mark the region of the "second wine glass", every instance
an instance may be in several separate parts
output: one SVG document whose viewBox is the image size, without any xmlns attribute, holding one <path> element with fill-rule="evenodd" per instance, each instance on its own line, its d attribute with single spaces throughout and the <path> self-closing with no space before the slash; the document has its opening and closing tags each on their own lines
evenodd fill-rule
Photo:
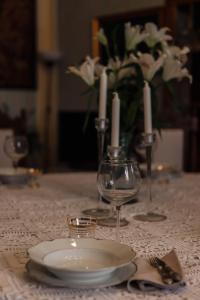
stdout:
<svg viewBox="0 0 200 300">
<path fill-rule="evenodd" d="M 116 209 L 117 214 L 116 229 L 116 240 L 119 241 L 120 216 L 120 210 L 122 205 L 130 201 L 136 195 L 139 190 L 140 185 L 141 181 L 139 170 L 135 161 L 131 160 L 103 160 L 99 167 L 97 178 L 97 183 L 98 189 L 102 197 L 103 197 L 113 205 Z"/>
<path fill-rule="evenodd" d="M 24 136 L 7 136 L 4 143 L 4 151 L 8 157 L 12 160 L 14 169 L 17 169 L 19 161 L 28 154 L 28 142 L 26 137 Z"/>
</svg>

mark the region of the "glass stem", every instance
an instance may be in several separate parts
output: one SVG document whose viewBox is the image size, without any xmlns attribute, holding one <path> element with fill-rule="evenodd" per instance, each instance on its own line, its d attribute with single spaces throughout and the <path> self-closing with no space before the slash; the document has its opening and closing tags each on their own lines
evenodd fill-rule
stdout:
<svg viewBox="0 0 200 300">
<path fill-rule="evenodd" d="M 152 147 L 151 145 L 146 147 L 146 153 L 147 169 L 147 181 L 148 197 L 148 208 L 147 213 L 151 212 L 150 211 L 150 209 L 149 209 L 152 203 L 152 193 L 151 178 L 151 174 L 152 158 Z"/>
<path fill-rule="evenodd" d="M 16 172 L 18 167 L 18 162 L 17 161 L 13 161 L 13 167 L 15 170 Z"/>
<path fill-rule="evenodd" d="M 115 218 L 115 213 L 116 207 L 115 206 L 111 204 L 110 214 L 110 218 L 114 218 L 113 219 Z"/>
<path fill-rule="evenodd" d="M 101 207 L 102 199 L 102 198 L 99 192 L 98 193 L 98 207 Z"/>
<path fill-rule="evenodd" d="M 98 155 L 98 165 L 99 167 L 100 163 L 103 158 L 104 151 L 105 135 L 106 130 L 105 132 L 105 130 L 101 130 L 97 127 L 96 126 L 97 130 L 97 139 Z M 102 198 L 99 192 L 98 193 L 98 206 L 101 207 L 102 202 Z"/>
<path fill-rule="evenodd" d="M 120 231 L 120 216 L 121 206 L 116 206 L 116 219 L 117 217 L 116 226 L 116 241 L 118 241 L 119 243 L 120 239 L 120 233 L 119 235 Z"/>
</svg>

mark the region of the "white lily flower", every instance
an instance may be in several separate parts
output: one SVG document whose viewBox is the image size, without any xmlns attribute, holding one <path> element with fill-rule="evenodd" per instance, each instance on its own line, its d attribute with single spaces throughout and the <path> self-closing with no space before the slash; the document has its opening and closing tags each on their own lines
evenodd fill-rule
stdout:
<svg viewBox="0 0 200 300">
<path fill-rule="evenodd" d="M 118 81 L 124 78 L 126 78 L 136 73 L 133 67 L 128 67 L 129 64 L 133 62 L 132 57 L 130 56 L 121 61 L 119 58 L 120 57 L 115 57 L 115 59 L 110 59 L 107 68 L 111 70 L 108 77 L 109 87 L 112 87 L 116 81 Z"/>
<path fill-rule="evenodd" d="M 97 62 L 100 59 L 96 57 L 93 59 L 88 56 L 87 56 L 85 61 L 81 64 L 79 68 L 77 68 L 73 66 L 68 67 L 68 70 L 72 73 L 82 78 L 87 84 L 91 86 L 94 84 L 95 80 L 95 66 Z"/>
<path fill-rule="evenodd" d="M 137 25 L 135 26 L 131 26 L 131 23 L 126 23 L 125 26 L 125 35 L 126 49 L 127 51 L 134 50 L 138 44 L 144 40 L 148 35 L 148 33 L 143 32 L 142 34 L 141 30 L 141 26 Z"/>
<path fill-rule="evenodd" d="M 108 40 L 105 34 L 103 29 L 102 28 L 98 31 L 97 36 L 97 38 L 102 45 L 107 46 L 108 46 Z"/>
<path fill-rule="evenodd" d="M 120 60 L 119 57 L 115 57 L 115 59 L 109 59 L 108 68 L 113 70 L 116 71 L 122 71 L 124 70 L 119 70 L 120 68 L 125 67 L 125 66 L 130 64 L 131 63 L 135 61 L 132 59 L 133 55 L 132 53 L 129 57 L 125 57 L 124 60 Z M 128 66 L 127 69 L 129 68 Z"/>
<path fill-rule="evenodd" d="M 105 66 L 99 63 L 96 63 L 95 66 L 94 70 L 95 74 L 99 79 L 101 75 L 103 70 L 103 69 L 107 68 Z"/>
<path fill-rule="evenodd" d="M 120 68 L 121 66 L 121 68 L 118 73 L 118 79 L 120 80 L 124 78 L 129 77 L 135 74 L 135 68 L 132 66 L 127 66 L 130 64 L 134 62 L 135 61 L 133 61 L 131 56 L 130 56 L 126 58 L 122 61 Z"/>
<path fill-rule="evenodd" d="M 180 61 L 181 61 L 181 63 L 185 64 L 187 61 L 187 55 L 190 51 L 191 50 L 187 47 L 179 48 L 181 47 L 175 46 L 170 46 L 165 48 L 165 51 L 167 55 L 177 59 Z"/>
<path fill-rule="evenodd" d="M 142 70 L 143 74 L 145 80 L 150 81 L 152 80 L 158 70 L 163 66 L 164 60 L 164 55 L 160 55 L 158 59 L 156 61 L 154 58 L 151 54 L 147 53 L 138 53 L 138 59 L 136 56 L 132 56 L 132 59 L 139 64 Z"/>
<path fill-rule="evenodd" d="M 120 57 L 115 57 L 115 59 L 111 58 L 109 60 L 108 65 L 108 69 L 110 69 L 114 71 L 116 71 L 121 67 L 122 63 L 119 58 Z"/>
<path fill-rule="evenodd" d="M 113 87 L 118 79 L 117 72 L 118 72 L 120 68 L 122 63 L 118 57 L 115 57 L 115 59 L 109 59 L 108 66 L 107 65 L 108 70 L 112 71 L 108 73 L 108 87 L 111 88 Z"/>
<path fill-rule="evenodd" d="M 173 79 L 177 79 L 180 80 L 185 77 L 187 77 L 189 80 L 191 84 L 192 81 L 192 77 L 189 72 L 187 68 L 182 68 L 183 64 L 178 60 L 173 58 L 174 57 L 167 56 L 165 60 L 163 71 L 163 77 L 164 81 L 169 81 Z"/>
<path fill-rule="evenodd" d="M 112 72 L 108 73 L 108 88 L 111 89 L 113 88 L 116 82 L 116 74 Z"/>
<path fill-rule="evenodd" d="M 157 25 L 153 23 L 146 23 L 145 26 L 145 32 L 149 34 L 148 35 L 145 39 L 145 41 L 149 47 L 153 47 L 159 42 L 163 44 L 166 44 L 167 41 L 172 40 L 172 36 L 171 36 L 165 33 L 170 30 L 168 27 L 164 27 L 159 30 L 158 29 Z"/>
</svg>

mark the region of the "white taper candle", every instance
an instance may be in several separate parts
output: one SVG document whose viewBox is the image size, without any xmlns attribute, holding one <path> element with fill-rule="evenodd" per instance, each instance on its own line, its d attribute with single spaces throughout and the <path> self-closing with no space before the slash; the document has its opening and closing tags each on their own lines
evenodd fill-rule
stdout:
<svg viewBox="0 0 200 300">
<path fill-rule="evenodd" d="M 112 100 L 112 121 L 111 138 L 111 146 L 114 147 L 119 147 L 119 138 L 120 120 L 120 100 L 118 96 L 118 93 L 113 93 L 114 97 Z"/>
<path fill-rule="evenodd" d="M 151 90 L 149 86 L 148 82 L 145 81 L 145 83 L 143 91 L 144 110 L 144 130 L 145 134 L 151 134 L 152 132 L 152 119 L 151 102 Z"/>
<path fill-rule="evenodd" d="M 98 114 L 99 119 L 105 119 L 106 117 L 106 111 L 107 95 L 107 78 L 106 69 L 104 68 L 100 77 L 100 87 L 99 104 L 99 116 Z"/>
</svg>

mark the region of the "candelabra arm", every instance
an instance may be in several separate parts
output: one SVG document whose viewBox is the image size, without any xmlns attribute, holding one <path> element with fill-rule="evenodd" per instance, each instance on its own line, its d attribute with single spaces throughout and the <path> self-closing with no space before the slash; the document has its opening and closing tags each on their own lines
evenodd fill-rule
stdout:
<svg viewBox="0 0 200 300">
<path fill-rule="evenodd" d="M 104 154 L 105 139 L 106 131 L 108 127 L 108 123 L 109 123 L 108 119 L 104 118 L 96 118 L 95 121 L 95 127 L 97 131 L 97 137 L 98 157 L 98 166 L 103 158 Z M 99 219 L 103 217 L 109 217 L 107 216 L 111 213 L 110 212 L 108 209 L 102 208 L 100 207 L 101 201 L 102 200 L 99 191 L 98 193 L 98 207 L 84 210 L 83 209 L 83 213 L 87 215 L 97 217 L 95 218 Z"/>
<path fill-rule="evenodd" d="M 141 221 L 156 222 L 162 221 L 166 219 L 166 216 L 164 215 L 152 212 L 152 186 L 152 148 L 155 141 L 155 134 L 153 133 L 146 133 L 142 135 L 142 138 L 141 147 L 146 149 L 146 160 L 147 170 L 146 174 L 147 184 L 148 196 L 148 200 L 146 204 L 147 208 L 147 212 L 146 214 L 142 214 L 136 215 L 135 214 L 134 219 Z M 151 208 L 150 210 L 148 209 Z"/>
<path fill-rule="evenodd" d="M 151 183 L 152 177 L 151 179 L 152 171 L 152 146 L 150 145 L 149 144 L 146 148 L 146 154 L 147 170 L 147 181 L 148 187 L 149 201 L 152 202 L 152 181 Z"/>
</svg>

